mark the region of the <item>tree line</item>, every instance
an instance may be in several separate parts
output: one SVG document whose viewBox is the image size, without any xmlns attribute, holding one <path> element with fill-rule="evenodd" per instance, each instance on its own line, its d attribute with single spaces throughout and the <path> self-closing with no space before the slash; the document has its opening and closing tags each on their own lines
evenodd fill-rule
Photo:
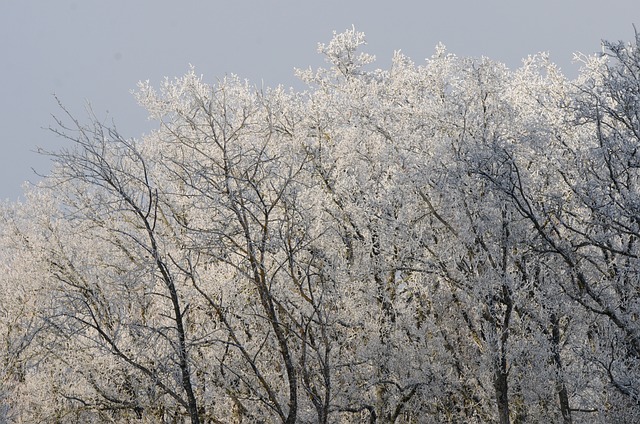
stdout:
<svg viewBox="0 0 640 424">
<path fill-rule="evenodd" d="M 438 45 L 433 56 L 419 65 L 397 52 L 388 70 L 373 69 L 373 57 L 361 51 L 365 35 L 351 29 L 318 46 L 328 67 L 296 71 L 308 89 L 256 88 L 232 75 L 209 85 L 194 71 L 156 87 L 141 82 L 134 96 L 158 125 L 143 138 L 125 138 L 114 125 L 91 115 L 81 122 L 62 105 L 51 131 L 67 140 L 66 148 L 48 153 L 54 164 L 51 174 L 25 193 L 25 200 L 1 205 L 0 342 L 0 421 L 39 423 L 143 422 L 154 423 L 411 423 L 634 422 L 640 419 L 640 41 L 605 43 L 605 54 L 583 58 L 579 77 L 569 81 L 545 55 L 529 56 L 516 71 L 487 58 L 457 57 Z"/>
</svg>

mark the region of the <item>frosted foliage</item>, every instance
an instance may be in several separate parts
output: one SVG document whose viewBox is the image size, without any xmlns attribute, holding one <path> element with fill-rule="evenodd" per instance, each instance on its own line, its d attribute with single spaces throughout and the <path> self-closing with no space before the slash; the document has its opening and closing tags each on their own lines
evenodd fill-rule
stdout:
<svg viewBox="0 0 640 424">
<path fill-rule="evenodd" d="M 375 57 L 366 53 L 358 52 L 358 48 L 362 45 L 366 44 L 364 33 L 358 32 L 354 28 L 339 34 L 334 32 L 334 36 L 330 43 L 326 45 L 322 43 L 319 44 L 318 51 L 326 56 L 328 62 L 334 66 L 345 76 L 353 73 L 363 66 L 372 63 L 375 59 Z"/>
<path fill-rule="evenodd" d="M 607 43 L 607 55 L 584 58 L 580 77 L 569 82 L 545 54 L 530 55 L 516 71 L 487 58 L 458 57 L 438 44 L 433 55 L 419 65 L 397 51 L 388 69 L 371 69 L 375 57 L 362 52 L 366 36 L 353 28 L 318 46 L 328 68 L 297 70 L 308 90 L 258 89 L 234 75 L 209 83 L 192 68 L 183 77 L 139 85 L 134 95 L 156 125 L 151 133 L 131 140 L 91 114 L 85 124 L 62 108 L 52 132 L 66 139 L 67 148 L 50 154 L 54 164 L 51 175 L 25 193 L 25 202 L 2 204 L 0 219 L 0 422 L 286 423 L 633 422 L 640 420 L 639 255 L 638 156 L 640 55 L 637 43 Z"/>
</svg>

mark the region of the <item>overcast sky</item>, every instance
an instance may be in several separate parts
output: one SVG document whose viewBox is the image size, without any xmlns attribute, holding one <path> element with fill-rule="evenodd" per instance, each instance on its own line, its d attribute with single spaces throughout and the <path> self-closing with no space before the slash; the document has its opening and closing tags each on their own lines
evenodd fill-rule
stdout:
<svg viewBox="0 0 640 424">
<path fill-rule="evenodd" d="M 568 77 L 576 77 L 578 65 L 571 62 L 574 52 L 593 53 L 599 51 L 601 39 L 630 41 L 633 37 L 633 22 L 640 28 L 640 0 L 539 0 L 535 1 L 499 0 L 434 1 L 374 0 L 227 0 L 175 0 L 0 0 L 0 199 L 18 199 L 23 181 L 38 181 L 31 168 L 46 174 L 49 160 L 32 152 L 38 147 L 57 149 L 63 142 L 42 128 L 52 124 L 51 114 L 58 113 L 54 92 L 73 113 L 82 118 L 88 101 L 97 115 L 113 118 L 124 136 L 137 137 L 150 128 L 145 114 L 129 93 L 140 79 L 158 84 L 165 76 L 172 77 L 183 75 L 192 63 L 209 83 L 229 73 L 235 73 L 257 85 L 274 86 L 280 84 L 300 87 L 293 74 L 293 68 L 323 65 L 323 58 L 316 53 L 317 42 L 328 42 L 334 30 L 341 32 L 353 25 L 368 36 L 367 52 L 377 55 L 377 66 L 388 67 L 393 51 L 399 49 L 418 63 L 432 55 L 437 42 L 445 43 L 449 52 L 462 56 L 486 56 L 505 63 L 512 69 L 519 67 L 522 57 L 546 50 Z"/>
</svg>

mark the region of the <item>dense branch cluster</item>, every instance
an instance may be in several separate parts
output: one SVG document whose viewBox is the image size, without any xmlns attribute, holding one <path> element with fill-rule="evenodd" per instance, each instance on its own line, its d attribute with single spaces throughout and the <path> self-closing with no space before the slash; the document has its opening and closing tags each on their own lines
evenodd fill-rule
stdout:
<svg viewBox="0 0 640 424">
<path fill-rule="evenodd" d="M 568 81 L 544 55 L 530 57 L 515 72 L 489 59 L 460 58 L 440 47 L 422 66 L 397 53 L 389 70 L 370 69 L 374 57 L 361 52 L 364 35 L 351 29 L 318 48 L 330 64 L 326 69 L 297 71 L 309 90 L 256 89 L 233 76 L 209 85 L 192 71 L 157 88 L 141 82 L 135 96 L 158 126 L 141 139 L 128 139 L 93 115 L 85 125 L 65 110 L 52 130 L 69 141 L 66 149 L 50 153 L 55 165 L 51 175 L 25 194 L 25 202 L 3 204 L 0 231 L 0 422 L 45 423 L 137 422 L 154 423 L 397 423 L 638 422 L 640 413 L 640 36 L 631 43 L 608 43 L 606 55 L 584 58 L 579 78 Z"/>
</svg>

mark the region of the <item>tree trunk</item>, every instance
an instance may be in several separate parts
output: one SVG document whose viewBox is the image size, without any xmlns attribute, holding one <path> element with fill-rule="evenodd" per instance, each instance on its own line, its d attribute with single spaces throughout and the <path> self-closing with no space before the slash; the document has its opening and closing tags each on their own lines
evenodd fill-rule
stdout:
<svg viewBox="0 0 640 424">
<path fill-rule="evenodd" d="M 494 376 L 494 385 L 498 410 L 498 418 L 500 424 L 510 424 L 510 416 L 508 394 L 508 385 L 506 369 L 501 366 L 497 369 Z M 503 357 L 502 363 L 507 364 L 503 355 Z"/>
<path fill-rule="evenodd" d="M 551 316 L 552 330 L 552 339 L 554 356 L 554 360 L 558 373 L 556 384 L 558 392 L 560 406 L 564 424 L 572 424 L 571 411 L 569 404 L 568 393 L 562 375 L 562 366 L 559 349 L 560 343 L 560 333 L 558 317 L 553 313 Z"/>
</svg>

